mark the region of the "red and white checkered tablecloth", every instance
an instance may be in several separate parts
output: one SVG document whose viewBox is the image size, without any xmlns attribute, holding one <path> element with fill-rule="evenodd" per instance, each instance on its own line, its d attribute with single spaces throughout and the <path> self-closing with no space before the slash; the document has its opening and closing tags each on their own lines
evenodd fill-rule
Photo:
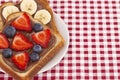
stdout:
<svg viewBox="0 0 120 80">
<path fill-rule="evenodd" d="M 56 13 L 60 15 L 60 16 L 68 26 L 68 28 L 70 36 L 70 43 L 68 51 L 62 61 L 50 70 L 47 71 L 34 77 L 33 80 L 120 80 L 120 1 L 118 0 L 49 0 L 51 6 Z M 0 80 L 12 80 L 14 79 L 7 74 L 0 72 Z M 7 1 L 17 1 L 15 0 L 4 0 Z M 5 2 L 0 0 L 1 3 Z"/>
</svg>

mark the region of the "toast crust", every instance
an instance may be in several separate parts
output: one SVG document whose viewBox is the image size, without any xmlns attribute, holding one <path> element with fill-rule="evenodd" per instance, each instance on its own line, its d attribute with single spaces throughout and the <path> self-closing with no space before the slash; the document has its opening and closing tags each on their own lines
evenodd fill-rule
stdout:
<svg viewBox="0 0 120 80">
<path fill-rule="evenodd" d="M 64 45 L 65 42 L 63 38 L 57 29 L 56 24 L 54 18 L 52 9 L 51 9 L 47 0 L 35 0 L 38 4 L 39 5 L 40 5 L 49 11 L 52 17 L 51 20 L 47 25 L 47 26 L 43 24 L 39 21 L 34 19 L 34 21 L 38 21 L 40 23 L 44 26 L 46 27 L 49 26 L 52 33 L 52 35 L 53 33 L 56 39 L 56 42 L 54 46 L 54 47 L 51 48 L 42 58 L 43 59 L 41 59 L 32 67 L 27 71 L 25 72 L 20 72 L 22 73 L 13 70 L 12 67 L 5 63 L 4 59 L 3 58 L 1 52 L 0 55 L 0 65 L 1 63 L 0 67 L 10 75 L 12 76 L 17 80 L 30 80 L 33 76 L 39 72 L 41 68 L 51 60 L 58 52 Z M 9 21 L 15 18 L 16 17 L 17 17 L 23 13 L 21 12 L 16 12 L 18 13 L 14 13 L 10 15 L 9 15 L 6 21 L 2 18 L 4 17 L 0 17 L 0 28 L 2 25 L 2 29 L 1 27 L 0 30 L 1 32 L 5 26 L 4 25 Z M 6 3 L 0 7 L 0 13 L 4 7 L 10 5 L 16 5 L 12 3 Z M 33 20 L 32 16 L 29 15 L 32 20 Z"/>
</svg>

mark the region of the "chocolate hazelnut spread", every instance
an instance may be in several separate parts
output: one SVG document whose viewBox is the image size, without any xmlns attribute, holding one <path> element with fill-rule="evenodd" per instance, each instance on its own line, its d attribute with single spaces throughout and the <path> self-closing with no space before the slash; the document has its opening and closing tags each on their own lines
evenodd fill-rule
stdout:
<svg viewBox="0 0 120 80">
<path fill-rule="evenodd" d="M 15 69 L 13 70 L 23 73 L 21 72 L 26 72 L 26 71 L 30 69 L 28 68 L 31 68 L 35 63 L 36 65 L 37 61 L 35 62 L 33 62 L 29 61 L 28 65 L 26 69 L 27 70 L 22 71 L 17 68 L 13 63 L 11 59 L 12 58 L 4 58 L 3 56 L 3 60 L 7 63 L 6 64 L 12 67 L 12 69 Z M 38 61 L 40 61 L 42 57 L 43 56 L 54 46 L 56 42 L 56 38 L 55 38 L 54 34 L 52 34 L 49 44 L 47 48 L 43 48 L 42 52 L 40 52 L 40 59 Z M 35 32 L 29 33 L 27 33 L 23 31 L 16 31 L 22 33 L 23 34 L 31 41 L 35 44 L 32 40 L 30 36 L 30 35 L 34 33 Z M 11 20 L 5 24 L 4 28 L 11 24 L 12 21 L 16 19 L 16 18 Z M 23 51 L 14 51 L 13 49 L 13 54 L 18 54 Z M 24 51 L 28 52 L 30 55 L 32 51 L 32 49 L 28 49 L 30 50 L 26 50 Z M 35 22 L 33 21 L 31 21 L 31 25 L 34 25 Z M 9 39 L 10 43 L 12 43 L 12 39 Z M 4 30 L 4 29 L 3 28 L 3 30 Z"/>
</svg>

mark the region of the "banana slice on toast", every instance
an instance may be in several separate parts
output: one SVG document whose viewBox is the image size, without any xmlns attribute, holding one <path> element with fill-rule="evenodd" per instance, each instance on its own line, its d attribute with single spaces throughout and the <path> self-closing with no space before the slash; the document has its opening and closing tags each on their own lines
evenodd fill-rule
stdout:
<svg viewBox="0 0 120 80">
<path fill-rule="evenodd" d="M 32 15 L 36 12 L 37 8 L 37 3 L 33 0 L 23 0 L 20 5 L 21 12 L 22 11 L 28 12 L 31 16 Z"/>
<path fill-rule="evenodd" d="M 43 22 L 45 24 L 49 23 L 51 19 L 51 15 L 50 14 L 47 10 L 43 9 L 38 11 L 37 11 L 34 17 L 34 18 L 39 20 Z"/>
<path fill-rule="evenodd" d="M 2 14 L 3 16 L 6 20 L 8 16 L 13 13 L 18 12 L 19 12 L 19 9 L 15 6 L 7 6 L 3 9 Z"/>
</svg>

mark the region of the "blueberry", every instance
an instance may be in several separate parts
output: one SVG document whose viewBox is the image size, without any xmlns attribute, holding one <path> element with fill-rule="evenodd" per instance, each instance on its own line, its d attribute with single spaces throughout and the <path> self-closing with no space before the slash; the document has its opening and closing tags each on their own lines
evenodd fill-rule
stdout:
<svg viewBox="0 0 120 80">
<path fill-rule="evenodd" d="M 30 56 L 31 61 L 35 62 L 33 61 L 38 61 L 40 57 L 39 54 L 38 54 L 35 52 L 31 53 Z"/>
<path fill-rule="evenodd" d="M 12 55 L 12 50 L 9 48 L 5 49 L 4 49 L 2 53 L 2 55 L 6 58 L 10 58 Z"/>
<path fill-rule="evenodd" d="M 9 38 L 15 37 L 14 36 L 16 33 L 16 29 L 15 28 L 11 26 L 7 26 L 4 30 L 3 33 Z"/>
<path fill-rule="evenodd" d="M 37 53 L 41 52 L 42 50 L 41 46 L 39 45 L 34 45 L 33 47 L 33 51 Z"/>
<path fill-rule="evenodd" d="M 42 25 L 37 23 L 35 23 L 33 27 L 33 30 L 36 32 L 42 31 L 43 29 Z"/>
</svg>

